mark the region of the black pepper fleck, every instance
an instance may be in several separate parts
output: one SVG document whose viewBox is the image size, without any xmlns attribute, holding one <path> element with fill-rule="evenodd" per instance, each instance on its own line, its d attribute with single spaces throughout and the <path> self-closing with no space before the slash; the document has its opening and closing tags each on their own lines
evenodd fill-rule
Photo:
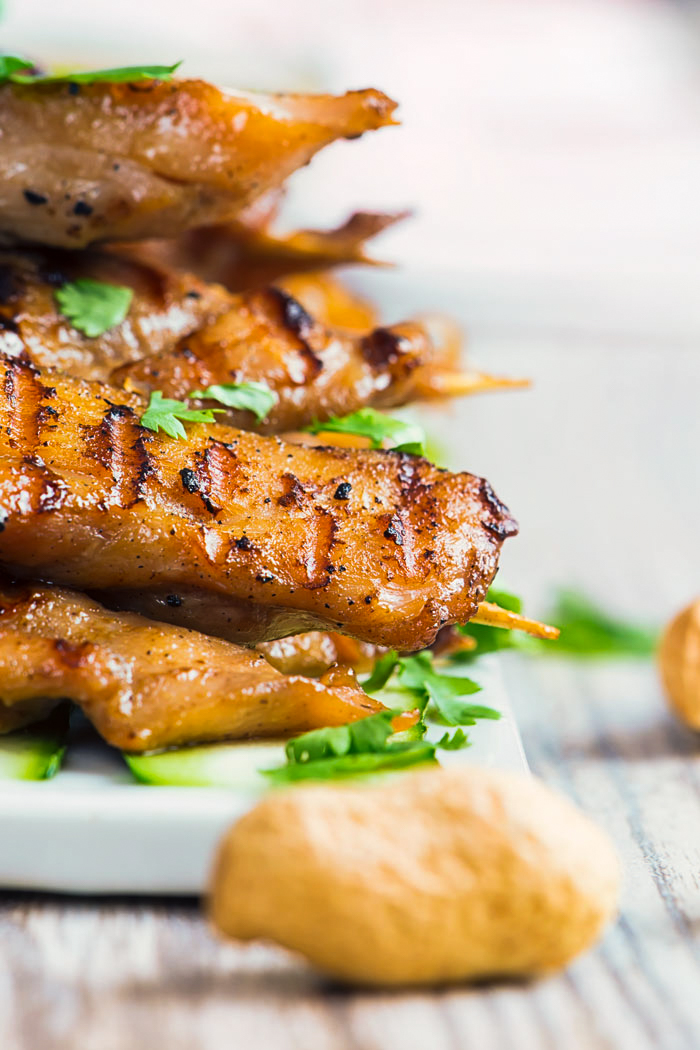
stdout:
<svg viewBox="0 0 700 1050">
<path fill-rule="evenodd" d="M 199 480 L 195 471 L 189 468 L 184 468 L 179 471 L 184 488 L 190 493 L 195 493 L 199 491 L 200 485 Z"/>
<path fill-rule="evenodd" d="M 40 205 L 48 203 L 48 197 L 44 195 L 29 189 L 24 189 L 23 194 L 27 202 L 32 205 Z"/>
<path fill-rule="evenodd" d="M 336 489 L 333 497 L 337 500 L 348 500 L 352 489 L 351 483 L 346 481 L 339 484 Z"/>
</svg>

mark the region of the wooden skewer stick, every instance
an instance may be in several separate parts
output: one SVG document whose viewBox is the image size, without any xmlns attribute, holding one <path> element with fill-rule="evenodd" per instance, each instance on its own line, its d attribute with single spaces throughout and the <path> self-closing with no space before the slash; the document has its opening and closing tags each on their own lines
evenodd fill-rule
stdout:
<svg viewBox="0 0 700 1050">
<path fill-rule="evenodd" d="M 436 369 L 428 374 L 420 383 L 425 396 L 433 396 L 438 397 L 467 395 L 497 389 L 529 387 L 531 383 L 530 379 L 502 377 L 479 372 L 446 371 Z"/>
<path fill-rule="evenodd" d="M 551 640 L 558 639 L 560 632 L 558 628 L 525 617 L 519 614 L 505 609 L 492 602 L 482 602 L 478 607 L 477 612 L 470 622 L 481 624 L 504 629 L 514 629 L 523 631 L 535 637 Z"/>
</svg>

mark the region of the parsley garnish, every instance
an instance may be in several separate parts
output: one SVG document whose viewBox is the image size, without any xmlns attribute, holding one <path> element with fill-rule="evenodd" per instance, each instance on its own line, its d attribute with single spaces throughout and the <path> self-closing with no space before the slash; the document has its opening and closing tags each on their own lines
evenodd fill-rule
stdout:
<svg viewBox="0 0 700 1050">
<path fill-rule="evenodd" d="M 380 658 L 370 676 L 362 685 L 366 692 L 373 693 L 384 687 L 398 670 L 398 687 L 410 695 L 412 703 L 423 713 L 428 705 L 432 704 L 440 720 L 450 725 L 474 725 L 479 718 L 500 719 L 500 713 L 492 708 L 467 702 L 461 698 L 479 692 L 482 687 L 468 677 L 442 674 L 434 668 L 433 653 L 426 650 L 409 657 L 399 657 L 395 651 L 389 651 Z"/>
<path fill-rule="evenodd" d="M 169 80 L 182 63 L 178 62 L 170 66 L 156 65 L 147 65 L 128 67 L 122 67 L 92 71 L 72 72 L 57 75 L 22 72 L 33 68 L 33 62 L 20 56 L 4 55 L 0 57 L 0 82 L 10 82 L 18 84 L 75 83 L 86 84 L 100 82 L 114 83 L 127 82 L 135 82 L 146 79 Z"/>
<path fill-rule="evenodd" d="M 658 640 L 657 632 L 640 626 L 628 624 L 612 617 L 583 595 L 571 589 L 564 589 L 559 592 L 551 613 L 550 621 L 559 626 L 561 632 L 557 645 L 548 650 L 556 655 L 562 653 L 570 656 L 591 657 L 620 656 L 647 657 L 653 654 Z M 544 649 L 547 643 L 541 643 L 537 649 Z"/>
<path fill-rule="evenodd" d="M 401 687 L 415 695 L 419 707 L 425 708 L 428 702 L 432 703 L 441 720 L 449 725 L 475 725 L 477 718 L 497 719 L 501 717 L 499 712 L 489 707 L 468 703 L 461 698 L 473 694 L 481 690 L 481 686 L 467 677 L 441 674 L 434 669 L 432 652 L 424 651 L 409 657 L 399 659 L 399 671 L 398 680 Z"/>
<path fill-rule="evenodd" d="M 278 395 L 262 382 L 251 381 L 237 384 L 216 384 L 209 387 L 205 390 L 196 390 L 191 392 L 190 397 L 194 398 L 215 400 L 228 407 L 253 412 L 258 422 L 262 421 L 268 414 L 273 405 L 279 400 Z"/>
<path fill-rule="evenodd" d="M 389 650 L 378 659 L 374 666 L 370 676 L 363 684 L 363 687 L 366 692 L 371 693 L 378 691 L 385 686 L 393 674 L 397 666 L 398 660 L 398 656 L 397 652 L 393 650 Z"/>
<path fill-rule="evenodd" d="M 174 399 L 164 398 L 161 391 L 152 391 L 150 397 L 149 405 L 141 417 L 141 425 L 155 432 L 161 430 L 173 438 L 186 438 L 186 431 L 181 421 L 207 423 L 216 422 L 214 413 L 224 411 L 220 409 L 189 409 L 181 402 Z"/>
<path fill-rule="evenodd" d="M 462 728 L 457 728 L 451 737 L 447 731 L 436 745 L 443 750 L 460 750 L 470 746 L 468 737 L 464 732 Z"/>
<path fill-rule="evenodd" d="M 276 785 L 307 779 L 322 780 L 395 770 L 423 763 L 436 763 L 436 749 L 456 750 L 469 745 L 465 734 L 459 729 L 451 737 L 446 733 L 440 741 L 433 743 L 420 739 L 405 739 L 405 734 L 394 734 L 391 721 L 400 712 L 389 710 L 343 726 L 315 730 L 289 741 L 286 746 L 287 765 L 263 771 Z M 426 731 L 422 725 L 421 735 Z"/>
<path fill-rule="evenodd" d="M 415 423 L 395 419 L 369 407 L 365 407 L 344 417 L 334 417 L 324 422 L 316 421 L 304 429 L 314 434 L 329 432 L 351 433 L 369 438 L 373 449 L 379 449 L 387 442 L 393 450 L 420 455 L 425 453 L 426 436 L 422 427 Z"/>
<path fill-rule="evenodd" d="M 134 294 L 131 288 L 106 283 L 87 278 L 80 278 L 73 282 L 65 284 L 54 293 L 62 313 L 77 330 L 92 338 L 99 336 L 120 323 L 126 318 Z"/>
</svg>

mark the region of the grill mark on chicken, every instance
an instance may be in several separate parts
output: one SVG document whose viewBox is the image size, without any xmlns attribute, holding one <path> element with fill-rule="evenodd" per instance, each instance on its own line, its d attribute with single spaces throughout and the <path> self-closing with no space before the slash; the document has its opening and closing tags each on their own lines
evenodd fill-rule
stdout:
<svg viewBox="0 0 700 1050">
<path fill-rule="evenodd" d="M 111 476 L 115 487 L 108 496 L 109 503 L 128 510 L 145 497 L 147 480 L 154 474 L 154 465 L 148 446 L 149 438 L 146 431 L 138 423 L 138 418 L 133 410 L 126 405 L 110 404 L 98 426 L 84 426 L 82 430 L 83 444 L 87 454 L 99 462 Z"/>
<path fill-rule="evenodd" d="M 328 571 L 332 561 L 332 553 L 337 531 L 337 525 L 330 511 L 321 507 L 314 507 L 314 513 L 316 517 L 314 528 L 306 534 L 300 554 L 299 562 L 304 566 L 306 574 L 306 587 L 313 590 L 325 588 L 329 585 L 332 573 Z"/>
<path fill-rule="evenodd" d="M 294 734 L 322 726 L 345 724 L 381 710 L 384 706 L 363 692 L 350 672 L 319 666 L 320 680 L 303 677 L 296 672 L 285 676 L 260 654 L 202 634 L 128 614 L 111 613 L 83 594 L 38 584 L 12 585 L 0 580 L 0 733 L 45 716 L 58 699 L 69 698 L 77 702 L 105 739 L 117 748 L 136 751 L 232 738 Z M 293 672 L 294 652 L 279 653 L 277 661 Z M 296 662 L 303 665 L 303 651 Z"/>
<path fill-rule="evenodd" d="M 480 490 L 480 495 L 491 511 L 491 517 L 484 522 L 486 528 L 501 539 L 505 539 L 516 534 L 518 530 L 517 525 L 509 516 L 506 507 L 496 495 L 487 479 L 481 479 Z"/>
<path fill-rule="evenodd" d="M 323 341 L 323 334 L 321 328 L 299 302 L 287 292 L 278 287 L 271 287 L 260 293 L 272 306 L 276 306 L 279 314 L 282 326 L 296 337 L 304 354 L 309 370 L 309 378 L 313 378 L 323 370 L 324 364 L 312 345 L 314 339 Z"/>
<path fill-rule="evenodd" d="M 403 354 L 401 337 L 390 329 L 379 327 L 361 339 L 359 346 L 365 359 L 375 371 L 382 370 L 396 362 Z"/>
<path fill-rule="evenodd" d="M 4 380 L 4 393 L 10 407 L 9 420 L 9 441 L 12 447 L 23 450 L 26 455 L 34 453 L 39 443 L 41 428 L 46 416 L 41 403 L 43 398 L 47 396 L 47 390 L 39 381 L 37 369 L 26 360 L 12 359 L 7 362 Z"/>
<path fill-rule="evenodd" d="M 199 495 L 210 513 L 216 514 L 241 493 L 247 493 L 247 475 L 238 462 L 234 446 L 210 438 L 206 448 L 195 455 L 195 474 L 197 481 Z"/>
</svg>

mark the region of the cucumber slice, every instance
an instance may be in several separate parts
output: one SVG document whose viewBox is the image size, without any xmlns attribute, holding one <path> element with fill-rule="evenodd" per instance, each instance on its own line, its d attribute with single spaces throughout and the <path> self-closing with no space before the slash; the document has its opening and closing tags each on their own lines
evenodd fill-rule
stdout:
<svg viewBox="0 0 700 1050">
<path fill-rule="evenodd" d="M 150 754 L 122 754 L 135 779 L 145 784 L 161 786 L 192 786 L 230 788 L 246 791 L 259 792 L 270 786 L 260 770 L 280 765 L 285 761 L 284 742 L 260 742 L 256 741 L 197 746 Z"/>
<path fill-rule="evenodd" d="M 68 704 L 61 704 L 49 717 L 27 728 L 0 737 L 0 780 L 43 780 L 53 778 L 61 767 L 67 745 L 70 719 L 70 709 Z"/>
<path fill-rule="evenodd" d="M 260 772 L 282 766 L 286 763 L 285 740 L 271 741 L 243 741 L 178 748 L 168 751 L 140 754 L 121 753 L 135 780 L 153 786 L 202 787 L 233 789 L 256 794 L 269 790 L 273 779 Z M 392 683 L 373 694 L 389 708 L 412 709 L 415 699 Z M 442 724 L 431 723 L 430 718 L 426 740 L 435 742 L 443 736 L 446 727 Z M 472 677 L 472 666 L 450 668 L 449 674 Z M 410 730 L 400 734 L 399 739 L 404 741 L 414 739 Z M 376 775 L 389 776 L 392 772 L 381 772 Z"/>
</svg>

